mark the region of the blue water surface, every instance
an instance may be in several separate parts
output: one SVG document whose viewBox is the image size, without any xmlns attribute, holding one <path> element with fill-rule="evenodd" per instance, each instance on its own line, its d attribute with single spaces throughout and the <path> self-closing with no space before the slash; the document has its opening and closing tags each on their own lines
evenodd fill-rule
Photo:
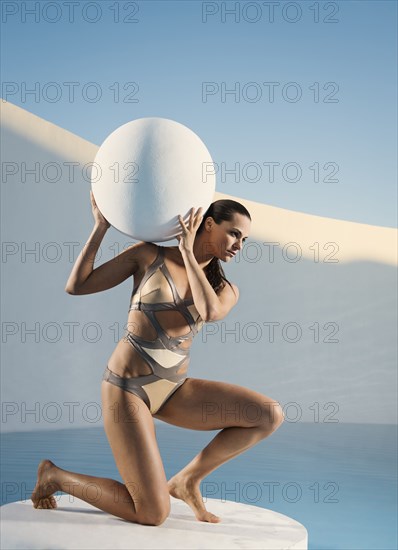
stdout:
<svg viewBox="0 0 398 550">
<path fill-rule="evenodd" d="M 330 423 L 285 423 L 276 432 L 247 451 L 219 467 L 201 483 L 203 497 L 236 501 L 274 510 L 297 520 L 305 526 L 309 534 L 309 549 L 380 550 L 397 549 L 397 427 L 390 425 L 369 425 Z M 1 452 L 2 504 L 28 499 L 35 484 L 38 461 L 47 457 L 64 469 L 96 476 L 109 477 L 122 481 L 117 469 L 103 428 L 89 428 L 6 433 L 1 435 Z M 156 433 L 167 479 L 188 463 L 218 433 L 186 430 L 159 422 L 156 426 Z"/>
</svg>

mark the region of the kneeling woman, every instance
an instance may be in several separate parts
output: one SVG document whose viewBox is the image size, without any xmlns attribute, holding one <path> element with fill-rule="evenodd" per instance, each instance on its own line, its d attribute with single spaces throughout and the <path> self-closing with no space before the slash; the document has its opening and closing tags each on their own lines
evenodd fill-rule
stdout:
<svg viewBox="0 0 398 550">
<path fill-rule="evenodd" d="M 239 294 L 237 286 L 225 278 L 220 261 L 227 262 L 241 250 L 250 230 L 251 218 L 245 207 L 234 200 L 219 200 L 212 203 L 205 213 L 192 209 L 187 224 L 179 217 L 181 230 L 178 246 L 164 247 L 148 242 L 136 243 L 111 260 L 93 270 L 95 254 L 110 225 L 100 212 L 91 193 L 91 202 L 95 225 L 90 237 L 75 263 L 66 286 L 66 292 L 79 295 L 100 292 L 116 286 L 133 275 L 134 281 L 126 332 L 109 358 L 103 377 L 101 392 L 104 428 L 123 482 L 64 470 L 45 458 L 39 465 L 37 482 L 31 497 L 35 508 L 56 508 L 55 492 L 60 491 L 73 495 L 108 513 L 132 522 L 149 525 L 160 525 L 168 517 L 170 510 L 170 495 L 183 500 L 190 506 L 199 521 L 217 522 L 221 519 L 206 509 L 200 491 L 200 482 L 219 466 L 248 449 L 275 431 L 283 421 L 283 412 L 278 402 L 260 393 L 234 384 L 187 377 L 191 342 L 204 323 L 222 320 L 237 302 Z M 195 458 L 171 479 L 167 481 L 156 438 L 153 417 L 174 425 L 194 430 L 222 430 Z M 242 414 L 226 415 L 224 410 L 244 410 L 249 405 L 256 405 L 262 413 L 254 422 Z M 86 484 L 94 484 L 99 488 L 91 499 Z M 216 404 L 209 415 L 209 404 Z"/>
</svg>

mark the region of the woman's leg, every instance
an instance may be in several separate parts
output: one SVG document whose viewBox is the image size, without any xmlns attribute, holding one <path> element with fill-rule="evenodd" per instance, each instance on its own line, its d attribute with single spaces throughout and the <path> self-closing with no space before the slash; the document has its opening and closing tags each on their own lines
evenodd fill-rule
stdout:
<svg viewBox="0 0 398 550">
<path fill-rule="evenodd" d="M 140 398 L 103 380 L 101 386 L 104 426 L 118 469 L 124 483 L 115 480 L 85 475 L 67 471 L 57 467 L 50 461 L 42 461 L 39 466 L 38 481 L 31 497 L 35 508 L 56 508 L 56 503 L 53 494 L 57 491 L 62 491 L 77 497 L 104 511 L 129 521 L 151 525 L 160 525 L 170 513 L 170 498 L 164 469 L 156 440 L 154 423 L 150 411 Z"/>
<path fill-rule="evenodd" d="M 275 431 L 284 420 L 283 412 L 278 402 L 260 393 L 232 384 L 214 381 L 188 378 L 157 413 L 155 417 L 174 425 L 195 430 L 221 430 L 205 448 L 186 466 L 168 482 L 170 494 L 186 501 L 194 511 L 197 518 L 203 521 L 216 521 L 217 517 L 206 511 L 199 489 L 201 480 L 222 464 L 242 453 Z"/>
</svg>

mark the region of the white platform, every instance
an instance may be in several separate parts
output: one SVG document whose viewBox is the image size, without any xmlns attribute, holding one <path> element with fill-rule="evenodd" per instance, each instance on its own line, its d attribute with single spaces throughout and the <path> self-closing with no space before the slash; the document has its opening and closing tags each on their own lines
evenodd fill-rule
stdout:
<svg viewBox="0 0 398 550">
<path fill-rule="evenodd" d="M 278 550 L 289 549 L 300 550 L 307 549 L 308 537 L 306 529 L 298 522 L 282 514 L 262 508 L 229 501 L 223 502 L 213 499 L 206 499 L 206 508 L 222 518 L 219 524 L 199 522 L 194 516 L 190 508 L 182 501 L 171 497 L 171 513 L 165 522 L 158 526 L 146 526 L 128 522 L 101 511 L 81 500 L 66 494 L 56 495 L 58 508 L 54 510 L 34 509 L 30 500 L 11 503 L 1 507 L 1 542 L 0 547 L 8 550 L 19 549 L 23 550 L 38 549 L 42 550 L 73 549 L 203 549 L 268 549 Z"/>
</svg>

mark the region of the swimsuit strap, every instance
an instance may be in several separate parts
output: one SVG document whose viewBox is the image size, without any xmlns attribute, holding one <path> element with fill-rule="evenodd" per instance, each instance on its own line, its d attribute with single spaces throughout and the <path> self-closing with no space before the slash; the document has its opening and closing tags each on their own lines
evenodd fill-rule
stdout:
<svg viewBox="0 0 398 550">
<path fill-rule="evenodd" d="M 150 277 L 158 268 L 164 261 L 164 247 L 158 245 L 158 252 L 156 257 L 154 261 L 150 265 L 147 270 L 138 286 L 132 291 L 132 296 L 140 290 L 143 289 L 142 288 Z"/>
<path fill-rule="evenodd" d="M 145 313 L 160 334 L 165 336 L 161 338 L 166 344 L 166 341 L 182 339 L 180 337 L 170 337 L 163 329 L 157 320 L 155 315 L 149 312 L 169 310 L 179 311 L 189 325 L 191 331 L 195 336 L 198 331 L 195 321 L 187 307 L 186 302 L 192 304 L 194 303 L 192 298 L 185 300 L 181 299 L 172 277 L 165 263 L 165 253 L 163 245 L 158 245 L 158 253 L 155 259 L 149 267 L 137 288 L 131 293 L 133 295 L 141 291 L 148 279 L 160 268 L 167 281 L 171 289 L 174 301 L 155 304 L 151 304 L 143 303 L 139 300 L 135 307 L 130 307 L 129 311 L 132 309 L 137 309 Z"/>
</svg>

